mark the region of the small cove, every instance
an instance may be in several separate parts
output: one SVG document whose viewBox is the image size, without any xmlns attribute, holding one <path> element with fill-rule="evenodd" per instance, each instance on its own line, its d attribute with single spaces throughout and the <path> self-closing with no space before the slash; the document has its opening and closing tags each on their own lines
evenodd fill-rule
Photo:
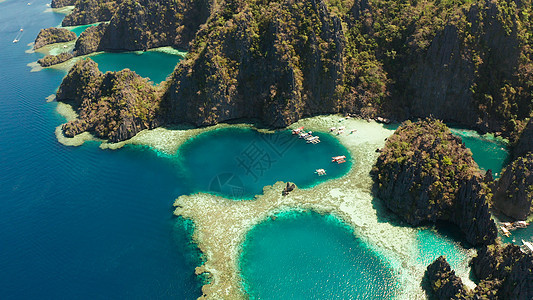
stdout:
<svg viewBox="0 0 533 300">
<path fill-rule="evenodd" d="M 127 68 L 135 72 L 142 77 L 148 77 L 156 84 L 158 84 L 166 79 L 173 71 L 177 63 L 183 59 L 183 56 L 176 54 L 171 51 L 162 51 L 153 50 L 144 52 L 139 51 L 133 52 L 125 52 L 121 53 L 107 52 L 97 54 L 89 57 L 97 63 L 99 70 L 103 72 L 112 71 L 119 71 Z"/>
<path fill-rule="evenodd" d="M 350 171 L 351 163 L 349 153 L 337 140 L 328 134 L 320 133 L 315 133 L 322 141 L 318 144 L 309 144 L 287 130 L 273 133 L 263 133 L 252 129 L 242 128 L 224 128 L 204 133 L 192 139 L 181 147 L 176 158 L 189 178 L 192 189 L 199 192 L 207 192 L 235 199 L 251 199 L 254 195 L 261 194 L 264 186 L 271 185 L 278 181 L 294 182 L 299 188 L 309 188 L 326 180 L 340 177 Z M 343 155 L 347 157 L 347 162 L 342 164 L 331 162 L 333 156 Z M 326 169 L 327 174 L 323 176 L 315 175 L 315 169 Z"/>
</svg>

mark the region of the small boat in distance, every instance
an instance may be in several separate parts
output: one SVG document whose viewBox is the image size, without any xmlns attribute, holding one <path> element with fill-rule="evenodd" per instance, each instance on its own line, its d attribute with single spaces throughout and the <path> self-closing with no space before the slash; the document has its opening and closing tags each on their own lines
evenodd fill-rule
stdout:
<svg viewBox="0 0 533 300">
<path fill-rule="evenodd" d="M 13 42 L 14 43 L 16 43 L 20 41 L 18 39 L 14 39 Z"/>
<path fill-rule="evenodd" d="M 332 162 L 337 162 L 339 164 L 346 162 L 346 156 L 334 156 L 336 157 L 332 157 Z"/>
</svg>

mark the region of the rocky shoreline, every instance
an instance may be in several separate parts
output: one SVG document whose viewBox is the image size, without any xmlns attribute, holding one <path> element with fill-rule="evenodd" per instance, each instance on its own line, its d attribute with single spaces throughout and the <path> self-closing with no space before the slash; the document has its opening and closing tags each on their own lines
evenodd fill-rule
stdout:
<svg viewBox="0 0 533 300">
<path fill-rule="evenodd" d="M 429 293 L 433 295 L 438 299 L 529 299 L 533 298 L 533 255 L 524 253 L 519 247 L 511 244 L 504 246 L 499 243 L 491 245 L 486 245 L 479 249 L 477 255 L 473 258 L 471 263 L 473 272 L 479 281 L 475 289 L 471 290 L 465 287 L 462 282 L 451 269 L 445 258 L 441 256 L 427 268 L 425 278 L 430 286 Z"/>
</svg>

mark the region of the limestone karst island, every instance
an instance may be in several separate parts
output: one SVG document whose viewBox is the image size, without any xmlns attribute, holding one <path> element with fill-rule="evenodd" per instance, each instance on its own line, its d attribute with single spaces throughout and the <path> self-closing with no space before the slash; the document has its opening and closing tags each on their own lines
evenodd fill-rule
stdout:
<svg viewBox="0 0 533 300">
<path fill-rule="evenodd" d="M 533 300 L 533 0 L 51 0 L 0 0 L 0 271 L 0 299 L 456 299 Z"/>
</svg>

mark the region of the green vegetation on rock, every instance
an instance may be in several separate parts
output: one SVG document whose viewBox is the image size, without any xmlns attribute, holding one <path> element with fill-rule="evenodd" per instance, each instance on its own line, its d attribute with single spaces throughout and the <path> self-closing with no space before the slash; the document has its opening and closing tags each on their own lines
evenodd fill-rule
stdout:
<svg viewBox="0 0 533 300">
<path fill-rule="evenodd" d="M 111 19 L 116 12 L 121 0 L 108 0 L 104 1 L 94 0 L 76 0 L 75 5 L 75 9 L 68 15 L 63 19 L 62 26 L 72 26 L 85 25 L 99 22 L 108 21 Z"/>
<path fill-rule="evenodd" d="M 382 200 L 386 206 L 410 224 L 415 225 L 428 221 L 433 222 L 440 220 L 449 221 L 457 225 L 465 235 L 467 241 L 475 245 L 492 243 L 496 237 L 496 228 L 489 211 L 490 190 L 484 182 L 482 177 L 469 149 L 466 148 L 459 137 L 454 136 L 443 122 L 432 119 L 426 119 L 414 123 L 409 121 L 404 122 L 387 141 L 372 171 L 376 196 Z"/>
<path fill-rule="evenodd" d="M 71 6 L 75 5 L 76 0 L 52 0 L 51 3 L 51 7 L 54 8 L 60 8 L 66 6 Z"/>
<path fill-rule="evenodd" d="M 41 29 L 35 41 L 34 45 L 34 49 L 38 49 L 49 44 L 72 41 L 76 39 L 76 35 L 75 33 L 63 28 L 58 28 L 52 27 L 45 29 Z"/>
<path fill-rule="evenodd" d="M 47 67 L 64 62 L 74 57 L 73 54 L 69 53 L 61 53 L 57 55 L 47 55 L 43 58 L 38 60 L 37 62 L 43 67 Z"/>
<path fill-rule="evenodd" d="M 494 206 L 503 213 L 508 216 L 520 220 L 525 220 L 533 209 L 532 203 L 533 199 L 533 153 L 528 153 L 527 155 L 518 158 L 508 165 L 502 173 L 502 175 L 498 182 L 497 188 L 494 194 Z"/>
<path fill-rule="evenodd" d="M 518 246 L 509 244 L 505 247 L 499 243 L 484 246 L 479 249 L 476 257 L 473 258 L 471 264 L 473 273 L 478 281 L 475 290 L 470 290 L 464 286 L 461 279 L 455 275 L 444 257 L 440 257 L 428 267 L 425 276 L 430 288 L 429 294 L 439 300 L 458 299 L 533 299 L 533 255 L 522 252 Z"/>
<path fill-rule="evenodd" d="M 85 131 L 93 132 L 97 137 L 107 139 L 112 142 L 116 142 L 131 138 L 142 130 L 155 128 L 160 125 L 159 114 L 161 95 L 158 87 L 154 87 L 148 80 L 127 69 L 117 72 L 108 72 L 104 74 L 98 70 L 97 64 L 89 58 L 76 63 L 65 78 L 57 93 L 57 100 L 71 104 L 79 116 L 76 120 L 64 124 L 62 128 L 65 135 L 71 137 Z"/>
</svg>

